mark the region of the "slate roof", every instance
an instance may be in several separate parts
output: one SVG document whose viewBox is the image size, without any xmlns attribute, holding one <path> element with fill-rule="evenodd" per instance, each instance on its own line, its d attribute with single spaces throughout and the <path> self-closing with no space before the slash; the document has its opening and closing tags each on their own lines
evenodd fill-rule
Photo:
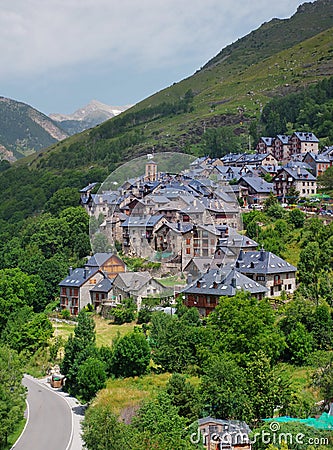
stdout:
<svg viewBox="0 0 333 450">
<path fill-rule="evenodd" d="M 98 268 L 85 269 L 83 268 L 78 268 L 73 270 L 71 274 L 66 276 L 59 284 L 60 287 L 81 287 L 87 280 L 93 276 L 99 271 Z"/>
<path fill-rule="evenodd" d="M 219 199 L 212 199 L 204 198 L 200 201 L 206 210 L 217 213 L 222 212 L 237 213 L 241 210 L 240 209 L 239 205 L 236 199 L 232 199 L 229 194 L 223 193 L 222 192 L 223 198 Z"/>
<path fill-rule="evenodd" d="M 166 222 L 160 226 L 156 231 L 158 232 L 161 228 L 166 227 L 174 231 L 174 232 L 182 234 L 191 231 L 193 228 L 193 224 L 188 222 L 181 222 L 177 223 L 173 222 Z"/>
<path fill-rule="evenodd" d="M 314 133 L 310 132 L 294 132 L 294 136 L 295 134 L 299 140 L 303 142 L 314 142 L 319 143 L 319 139 L 316 137 Z"/>
<path fill-rule="evenodd" d="M 264 294 L 269 291 L 267 288 L 249 278 L 238 271 L 234 267 L 226 266 L 221 269 L 214 269 L 210 270 L 199 278 L 185 287 L 181 292 L 187 294 L 199 294 L 219 296 L 234 296 L 238 292 L 242 290 L 249 292 L 252 294 Z"/>
<path fill-rule="evenodd" d="M 261 167 L 261 172 L 272 174 L 276 174 L 280 168 L 282 166 L 276 165 L 266 165 Z"/>
<path fill-rule="evenodd" d="M 296 169 L 299 168 L 305 170 L 312 170 L 312 166 L 307 163 L 303 161 L 291 161 L 289 162 L 283 166 L 281 167 L 286 168 Z"/>
<path fill-rule="evenodd" d="M 301 167 L 284 167 L 283 169 L 287 174 L 287 175 L 291 177 L 295 180 L 297 180 L 316 181 L 316 177 L 306 169 L 305 169 Z M 280 171 L 277 175 L 278 178 L 281 172 Z"/>
<path fill-rule="evenodd" d="M 282 143 L 283 144 L 288 144 L 289 140 L 291 136 L 289 135 L 282 135 L 280 134 L 275 137 L 278 138 Z"/>
<path fill-rule="evenodd" d="M 113 256 L 113 253 L 95 253 L 94 255 L 90 257 L 85 265 L 87 267 L 96 267 L 98 268 L 102 266 L 107 260 Z"/>
<path fill-rule="evenodd" d="M 235 179 L 238 180 L 242 175 L 242 169 L 241 167 L 227 166 L 215 166 L 216 170 L 222 175 L 224 179 L 229 180 Z"/>
<path fill-rule="evenodd" d="M 222 443 L 224 442 L 231 443 L 230 448 L 237 447 L 238 449 L 238 445 L 250 444 L 250 439 L 249 435 L 251 432 L 251 430 L 245 421 L 217 419 L 211 417 L 207 417 L 198 419 L 198 423 L 200 428 L 206 427 L 205 432 L 209 434 L 211 438 L 214 436 L 216 441 L 217 436 L 219 436 Z M 222 431 L 217 431 L 218 428 Z"/>
<path fill-rule="evenodd" d="M 219 240 L 218 245 L 222 246 L 226 246 L 232 248 L 236 247 L 239 248 L 245 248 L 243 249 L 257 247 L 259 244 L 254 240 L 244 235 L 242 235 L 238 233 L 231 228 L 229 228 L 230 233 L 229 233 L 227 237 L 223 238 L 219 238 Z M 215 227 L 219 230 L 219 225 Z"/>
<path fill-rule="evenodd" d="M 78 192 L 82 193 L 86 193 L 92 190 L 98 183 L 96 182 L 92 183 L 90 183 L 90 184 L 83 188 Z"/>
<path fill-rule="evenodd" d="M 202 156 L 204 157 L 199 157 L 193 161 L 192 161 L 190 165 L 197 165 L 202 163 L 208 159 L 208 156 Z"/>
<path fill-rule="evenodd" d="M 202 203 L 201 201 L 197 201 L 197 203 L 196 204 L 192 204 L 187 207 L 184 208 L 180 211 L 183 213 L 191 214 L 192 213 L 201 213 L 205 212 L 206 208 L 205 207 Z"/>
<path fill-rule="evenodd" d="M 264 145 L 271 146 L 272 146 L 273 140 L 273 138 L 271 137 L 261 137 L 260 140 L 261 140 L 266 144 Z"/>
<path fill-rule="evenodd" d="M 169 203 L 170 200 L 164 195 L 155 193 L 157 194 L 155 194 L 149 195 L 149 200 L 150 200 L 154 203 Z M 147 203 L 147 198 L 142 200 L 144 201 L 142 202 Z"/>
<path fill-rule="evenodd" d="M 157 215 L 151 215 L 144 217 L 134 216 L 130 216 L 120 225 L 123 227 L 152 227 L 156 225 L 164 216 L 161 214 Z"/>
<path fill-rule="evenodd" d="M 266 154 L 244 154 L 237 162 L 237 163 L 244 162 L 244 164 L 258 164 L 262 162 L 263 160 L 269 156 L 274 156 L 269 153 L 264 153 Z"/>
<path fill-rule="evenodd" d="M 308 154 L 316 163 L 330 163 L 330 159 L 328 155 L 321 153 L 322 154 L 311 153 L 313 152 L 309 152 L 305 155 L 304 159 Z"/>
<path fill-rule="evenodd" d="M 211 190 L 210 188 L 206 186 L 206 183 L 203 183 L 198 180 L 192 180 L 189 184 L 188 186 L 193 189 L 201 195 L 206 196 L 210 195 L 212 191 Z"/>
<path fill-rule="evenodd" d="M 297 268 L 283 259 L 276 255 L 271 252 L 266 251 L 262 249 L 259 251 L 255 251 L 241 252 L 236 263 L 236 267 L 240 272 L 250 274 L 276 274 L 290 272 L 296 272 Z"/>
<path fill-rule="evenodd" d="M 264 180 L 263 178 L 255 176 L 242 176 L 239 181 L 240 182 L 243 180 L 246 184 L 252 188 L 255 192 L 259 194 L 262 193 L 266 193 L 273 192 L 273 183 L 269 183 Z"/>
<path fill-rule="evenodd" d="M 232 163 L 237 161 L 243 154 L 230 153 L 226 155 L 220 160 L 224 163 Z"/>
<path fill-rule="evenodd" d="M 94 286 L 91 290 L 91 291 L 95 292 L 99 292 L 106 293 L 110 292 L 113 286 L 113 280 L 110 280 L 109 278 L 105 278 L 102 280 Z"/>
<path fill-rule="evenodd" d="M 132 292 L 140 290 L 140 289 L 152 279 L 152 277 L 149 272 L 128 272 L 124 273 L 119 273 L 115 279 L 113 286 L 121 289 L 126 292 Z"/>
<path fill-rule="evenodd" d="M 207 272 L 207 269 L 210 269 L 213 262 L 213 260 L 210 256 L 210 258 L 206 257 L 193 257 L 186 265 L 183 270 L 185 272 L 189 271 L 189 267 L 191 263 L 195 265 L 196 266 L 198 271 L 203 274 L 203 273 Z"/>
<path fill-rule="evenodd" d="M 114 192 L 106 192 L 102 194 L 92 194 L 91 196 L 93 203 L 97 205 L 100 204 L 117 204 L 117 203 L 119 199 L 119 194 Z"/>
<path fill-rule="evenodd" d="M 332 156 L 333 152 L 333 146 L 328 146 L 330 147 L 325 147 L 323 152 L 320 154 L 327 156 Z"/>
</svg>

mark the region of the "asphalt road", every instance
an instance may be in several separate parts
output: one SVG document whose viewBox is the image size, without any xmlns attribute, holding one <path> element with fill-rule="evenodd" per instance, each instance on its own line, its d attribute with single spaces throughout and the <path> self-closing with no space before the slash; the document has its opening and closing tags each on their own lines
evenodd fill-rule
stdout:
<svg viewBox="0 0 333 450">
<path fill-rule="evenodd" d="M 25 429 L 18 442 L 14 445 L 13 449 L 18 450 L 68 450 L 72 434 L 72 413 L 70 408 L 65 399 L 53 391 L 30 378 L 25 377 L 23 383 L 28 389 L 28 394 L 27 399 L 29 407 L 28 421 Z"/>
</svg>

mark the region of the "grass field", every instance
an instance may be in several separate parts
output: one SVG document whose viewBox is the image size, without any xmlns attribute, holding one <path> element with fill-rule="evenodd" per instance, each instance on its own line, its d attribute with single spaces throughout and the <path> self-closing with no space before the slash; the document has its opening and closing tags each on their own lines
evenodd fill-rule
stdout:
<svg viewBox="0 0 333 450">
<path fill-rule="evenodd" d="M 103 345 L 107 345 L 111 346 L 114 339 L 119 333 L 121 337 L 122 336 L 132 331 L 136 325 L 135 322 L 123 324 L 124 325 L 114 325 L 108 320 L 96 315 L 94 318 L 96 329 L 96 342 L 98 347 Z M 54 337 L 63 337 L 66 341 L 70 334 L 74 332 L 75 325 L 74 323 L 58 322 L 52 322 L 54 329 Z"/>
<path fill-rule="evenodd" d="M 129 419 L 138 408 L 143 401 L 147 399 L 151 399 L 157 396 L 158 394 L 166 385 L 171 376 L 170 372 L 161 374 L 149 374 L 145 376 L 121 379 L 109 379 L 106 388 L 99 392 L 94 402 L 100 404 L 105 404 L 110 405 L 115 414 L 120 415 L 125 421 Z M 197 386 L 199 379 L 195 377 L 188 377 L 188 381 Z"/>
</svg>

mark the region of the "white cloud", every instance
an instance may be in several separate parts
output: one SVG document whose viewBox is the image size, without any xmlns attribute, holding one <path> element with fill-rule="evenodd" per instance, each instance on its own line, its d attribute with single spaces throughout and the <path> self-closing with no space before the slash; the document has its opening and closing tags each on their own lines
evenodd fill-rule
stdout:
<svg viewBox="0 0 333 450">
<path fill-rule="evenodd" d="M 263 0 L 197 0 L 11 0 L 8 4 L 0 9 L 0 50 L 1 58 L 0 79 L 4 80 L 8 77 L 22 77 L 61 68 L 65 70 L 79 64 L 91 63 L 103 61 L 115 66 L 119 63 L 127 60 L 135 67 L 142 70 L 157 67 L 175 67 L 178 63 L 203 64 L 226 45 L 247 33 L 272 17 L 288 17 L 294 13 L 300 1 L 282 0 L 276 5 Z"/>
</svg>

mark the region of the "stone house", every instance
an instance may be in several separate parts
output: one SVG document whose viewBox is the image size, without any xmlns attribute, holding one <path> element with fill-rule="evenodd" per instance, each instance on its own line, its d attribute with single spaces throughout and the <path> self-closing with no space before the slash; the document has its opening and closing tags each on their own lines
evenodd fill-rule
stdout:
<svg viewBox="0 0 333 450">
<path fill-rule="evenodd" d="M 309 152 L 304 155 L 303 161 L 311 166 L 312 172 L 315 177 L 321 176 L 332 164 L 330 157 L 324 154 L 318 154 Z"/>
<path fill-rule="evenodd" d="M 316 177 L 307 170 L 303 168 L 298 165 L 294 166 L 284 167 L 277 173 L 273 179 L 274 189 L 275 193 L 279 199 L 284 202 L 288 195 L 288 191 L 292 188 L 299 192 L 299 197 L 307 197 L 311 195 L 316 194 L 317 190 L 317 184 Z"/>
<path fill-rule="evenodd" d="M 251 430 L 248 425 L 244 422 L 236 420 L 225 420 L 208 417 L 198 419 L 198 425 L 201 436 L 200 440 L 206 450 L 220 450 L 224 449 L 243 450 L 251 450 L 252 446 L 250 436 Z"/>
<path fill-rule="evenodd" d="M 216 269 L 211 269 L 193 282 L 190 282 L 181 292 L 183 303 L 188 307 L 194 307 L 198 309 L 200 315 L 204 317 L 209 315 L 211 311 L 213 311 L 217 305 L 221 296 L 225 296 L 229 297 L 234 296 L 239 292 L 243 290 L 251 293 L 251 295 L 259 299 L 263 299 L 269 290 L 261 284 L 249 278 L 241 273 L 233 267 L 229 266 L 224 267 Z"/>
<path fill-rule="evenodd" d="M 165 216 L 158 214 L 157 215 L 143 216 L 129 216 L 122 225 L 123 233 L 123 237 L 122 244 L 124 253 L 134 255 L 138 257 L 149 258 L 154 255 L 154 232 L 162 223 L 166 222 Z"/>
<path fill-rule="evenodd" d="M 283 290 L 288 294 L 292 294 L 296 288 L 296 274 L 297 268 L 283 259 L 276 255 L 263 249 L 259 251 L 240 252 L 235 268 L 240 272 L 268 289 L 268 296 L 273 297 L 282 295 L 281 294 Z"/>
<path fill-rule="evenodd" d="M 89 304 L 91 304 L 91 300 L 90 291 L 95 285 L 105 278 L 102 272 L 97 268 L 92 268 L 84 267 L 86 268 L 69 269 L 68 275 L 59 283 L 60 291 L 60 305 L 61 309 L 66 309 L 73 315 L 77 315 L 85 307 Z"/>
<path fill-rule="evenodd" d="M 289 161 L 290 161 L 290 149 L 289 142 L 290 136 L 286 135 L 277 135 L 273 140 L 273 150 L 272 152 L 276 159 L 280 162 L 285 163 Z"/>
<path fill-rule="evenodd" d="M 290 156 L 297 154 L 305 154 L 309 152 L 312 153 L 318 153 L 319 149 L 319 140 L 314 133 L 310 132 L 294 132 L 291 136 L 288 143 L 290 148 Z"/>
<path fill-rule="evenodd" d="M 256 146 L 256 151 L 258 154 L 262 154 L 273 153 L 273 138 L 271 137 L 260 137 L 260 138 Z"/>
<path fill-rule="evenodd" d="M 242 176 L 238 182 L 238 184 L 247 188 L 248 192 L 247 205 L 258 204 L 262 204 L 269 196 L 273 192 L 274 188 L 273 183 L 266 182 L 263 178 L 255 176 Z"/>
<path fill-rule="evenodd" d="M 115 303 L 120 304 L 125 298 L 132 298 L 136 304 L 138 310 L 141 308 L 142 300 L 146 298 L 153 297 L 157 298 L 166 296 L 169 294 L 169 290 L 151 276 L 149 272 L 126 272 L 118 275 L 113 282 L 113 294 Z"/>
</svg>

